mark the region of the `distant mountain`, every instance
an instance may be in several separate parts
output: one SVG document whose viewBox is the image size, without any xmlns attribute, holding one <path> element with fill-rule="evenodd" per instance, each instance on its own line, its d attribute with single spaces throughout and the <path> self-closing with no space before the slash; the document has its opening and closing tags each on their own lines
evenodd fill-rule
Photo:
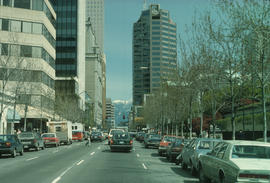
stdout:
<svg viewBox="0 0 270 183">
<path fill-rule="evenodd" d="M 122 122 L 128 122 L 128 117 L 132 104 L 132 102 L 130 101 L 120 100 L 116 100 L 114 101 L 113 102 L 113 103 L 115 107 L 115 119 L 116 125 L 119 125 L 121 121 Z M 125 119 L 123 119 L 123 116 L 125 116 Z"/>
</svg>

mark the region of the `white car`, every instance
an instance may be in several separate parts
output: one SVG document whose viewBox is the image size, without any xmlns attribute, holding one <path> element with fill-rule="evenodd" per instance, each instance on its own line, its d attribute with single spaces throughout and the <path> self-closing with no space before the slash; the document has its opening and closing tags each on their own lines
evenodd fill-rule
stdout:
<svg viewBox="0 0 270 183">
<path fill-rule="evenodd" d="M 200 182 L 210 182 L 212 181 L 216 182 L 229 183 L 242 182 L 265 183 L 270 183 L 270 143 L 259 142 L 253 141 L 222 141 L 216 145 L 212 151 L 205 155 L 201 155 L 199 159 L 199 178 Z"/>
</svg>

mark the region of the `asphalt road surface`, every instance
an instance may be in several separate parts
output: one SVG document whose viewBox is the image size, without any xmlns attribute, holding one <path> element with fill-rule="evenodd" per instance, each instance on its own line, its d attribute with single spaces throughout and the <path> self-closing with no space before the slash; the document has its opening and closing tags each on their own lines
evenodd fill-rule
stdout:
<svg viewBox="0 0 270 183">
<path fill-rule="evenodd" d="M 173 182 L 194 183 L 199 182 L 197 178 L 191 176 L 190 172 L 182 170 L 181 167 L 168 162 L 165 157 L 158 156 L 157 149 L 145 149 L 139 142 L 134 142 L 134 149 L 130 152 L 110 152 L 109 146 L 107 145 L 107 141 L 99 143 L 92 143 L 90 147 L 86 147 L 83 142 L 74 143 L 69 146 L 61 146 L 57 148 L 49 148 L 36 152 L 27 152 L 22 156 L 18 156 L 15 158 L 1 157 L 0 162 L 0 182 L 7 183 L 168 183 Z"/>
</svg>

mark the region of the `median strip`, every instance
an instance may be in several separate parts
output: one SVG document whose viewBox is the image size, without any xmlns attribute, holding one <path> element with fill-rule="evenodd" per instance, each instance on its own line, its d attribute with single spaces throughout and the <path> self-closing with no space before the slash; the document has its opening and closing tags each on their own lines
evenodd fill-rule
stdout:
<svg viewBox="0 0 270 183">
<path fill-rule="evenodd" d="M 40 157 L 35 157 L 31 158 L 26 160 L 26 161 L 30 161 L 38 158 Z"/>
</svg>

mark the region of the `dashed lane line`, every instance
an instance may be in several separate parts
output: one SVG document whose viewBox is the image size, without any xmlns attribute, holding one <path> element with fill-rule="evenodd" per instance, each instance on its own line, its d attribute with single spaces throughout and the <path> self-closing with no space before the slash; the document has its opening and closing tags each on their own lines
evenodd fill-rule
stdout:
<svg viewBox="0 0 270 183">
<path fill-rule="evenodd" d="M 89 155 L 94 155 L 96 153 L 94 152 L 93 152 Z"/>
<path fill-rule="evenodd" d="M 82 160 L 76 164 L 78 165 L 77 166 L 84 162 L 84 160 Z"/>
<path fill-rule="evenodd" d="M 141 155 L 137 154 L 136 153 L 137 157 L 141 157 L 139 156 Z"/>
<path fill-rule="evenodd" d="M 147 168 L 143 162 L 142 164 L 143 168 L 146 169 L 147 169 Z"/>
<path fill-rule="evenodd" d="M 38 158 L 40 157 L 35 157 L 27 159 L 26 160 L 26 161 L 30 161 Z"/>
</svg>

